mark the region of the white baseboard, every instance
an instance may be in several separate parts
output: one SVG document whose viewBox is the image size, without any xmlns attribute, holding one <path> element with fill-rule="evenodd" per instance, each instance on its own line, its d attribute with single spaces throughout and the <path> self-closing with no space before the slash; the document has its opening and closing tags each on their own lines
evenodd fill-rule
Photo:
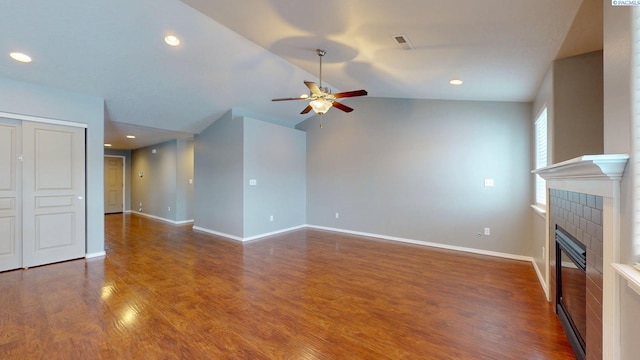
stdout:
<svg viewBox="0 0 640 360">
<path fill-rule="evenodd" d="M 301 225 L 289 228 L 288 228 L 266 233 L 244 238 L 233 235 L 228 234 L 197 226 L 193 226 L 193 229 L 234 240 L 240 242 L 247 242 L 257 240 L 266 237 L 282 233 L 300 229 L 306 227 L 306 225 Z"/>
<path fill-rule="evenodd" d="M 532 258 L 532 263 L 537 276 L 543 290 L 545 294 L 547 301 L 550 301 L 550 297 L 549 290 L 546 283 L 545 279 L 535 261 L 536 260 Z"/>
<path fill-rule="evenodd" d="M 176 225 L 180 225 L 185 224 L 192 223 L 195 221 L 192 219 L 190 220 L 176 221 L 160 217 L 132 210 L 128 210 L 127 213 L 131 213 L 142 216 L 169 223 Z"/>
<path fill-rule="evenodd" d="M 106 252 L 104 251 L 100 251 L 102 252 L 90 253 L 85 254 L 85 259 L 89 259 L 93 258 L 106 256 Z"/>
<path fill-rule="evenodd" d="M 342 233 L 370 237 L 380 239 L 425 246 L 474 254 L 492 256 L 507 259 L 531 262 L 547 299 L 549 302 L 549 290 L 539 269 L 533 257 L 529 256 L 511 254 L 494 251 L 484 250 L 458 246 L 442 244 L 431 242 L 370 233 L 313 225 L 305 224 L 248 237 L 245 238 L 197 226 L 193 226 L 193 230 L 200 231 L 244 243 L 250 241 L 258 240 L 266 237 L 300 229 L 308 228 Z M 130 211 L 133 213 L 163 221 L 169 222 L 174 224 L 185 223 L 192 223 L 193 219 L 185 222 L 178 222 L 169 220 L 146 214 Z M 92 256 L 105 256 L 102 252 Z M 90 254 L 87 254 L 86 258 L 90 258 Z"/>
<path fill-rule="evenodd" d="M 279 234 L 286 232 L 292 231 L 304 228 L 307 226 L 305 225 L 298 225 L 300 226 L 296 226 L 271 232 L 261 234 L 249 237 L 243 239 L 243 241 L 247 242 L 248 241 L 257 240 L 266 237 Z"/>
<path fill-rule="evenodd" d="M 195 230 L 215 235 L 227 238 L 235 241 L 242 242 L 244 240 L 240 237 L 220 232 L 205 228 L 193 225 L 193 230 Z"/>
<path fill-rule="evenodd" d="M 383 235 L 370 233 L 361 232 L 342 229 L 311 225 L 307 225 L 307 227 L 322 230 L 338 232 L 356 235 L 378 238 L 386 240 L 394 241 L 413 244 L 439 248 L 470 253 L 497 257 L 523 261 L 533 262 L 533 257 L 511 254 L 491 251 L 471 248 L 449 245 L 411 239 Z"/>
<path fill-rule="evenodd" d="M 533 266 L 548 301 L 549 299 L 549 292 L 543 277 L 533 257 L 472 248 L 443 244 L 424 241 L 363 232 L 306 224 L 244 238 L 197 226 L 193 226 L 193 230 L 199 231 L 223 237 L 240 242 L 246 242 L 255 240 L 282 233 L 305 228 L 310 228 L 362 236 L 370 237 L 399 242 L 450 250 L 509 259 L 530 262 Z M 134 213 L 144 216 L 177 224 L 178 222 L 160 218 L 150 215 L 131 211 Z M 192 220 L 187 222 L 194 222 Z"/>
<path fill-rule="evenodd" d="M 386 240 L 395 241 L 444 249 L 476 254 L 485 255 L 503 258 L 530 262 L 533 266 L 544 293 L 547 301 L 550 301 L 550 297 L 549 290 L 543 277 L 533 257 L 511 254 L 484 250 L 450 245 L 436 243 L 410 239 L 389 236 L 377 234 L 354 231 L 342 229 L 310 225 L 306 225 L 306 227 L 322 230 L 338 232 L 356 235 L 378 238 Z"/>
</svg>

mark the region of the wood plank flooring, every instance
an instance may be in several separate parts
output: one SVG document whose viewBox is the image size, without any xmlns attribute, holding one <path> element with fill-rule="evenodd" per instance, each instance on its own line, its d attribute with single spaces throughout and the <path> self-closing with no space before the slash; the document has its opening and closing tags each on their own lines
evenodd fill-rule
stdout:
<svg viewBox="0 0 640 360">
<path fill-rule="evenodd" d="M 245 244 L 190 230 L 190 226 L 175 226 L 134 215 L 106 215 L 106 257 L 68 262 L 0 274 L 0 358 L 5 359 L 574 359 L 571 349 L 551 306 L 546 301 L 530 263 L 454 252 L 309 229 L 300 230 Z"/>
</svg>

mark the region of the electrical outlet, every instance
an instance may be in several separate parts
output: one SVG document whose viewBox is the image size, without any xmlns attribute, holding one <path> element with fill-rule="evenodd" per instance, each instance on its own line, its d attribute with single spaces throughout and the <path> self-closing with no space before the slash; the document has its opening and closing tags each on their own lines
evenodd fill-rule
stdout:
<svg viewBox="0 0 640 360">
<path fill-rule="evenodd" d="M 335 218 L 338 219 L 339 218 L 339 214 L 337 211 L 335 214 Z"/>
<path fill-rule="evenodd" d="M 487 227 L 485 228 L 484 229 L 484 235 L 486 236 L 490 236 L 491 234 L 491 229 Z"/>
<path fill-rule="evenodd" d="M 270 221 L 273 222 L 274 220 L 274 216 L 272 215 L 270 215 Z"/>
<path fill-rule="evenodd" d="M 171 207 L 169 205 L 168 209 L 169 213 L 171 211 Z"/>
</svg>

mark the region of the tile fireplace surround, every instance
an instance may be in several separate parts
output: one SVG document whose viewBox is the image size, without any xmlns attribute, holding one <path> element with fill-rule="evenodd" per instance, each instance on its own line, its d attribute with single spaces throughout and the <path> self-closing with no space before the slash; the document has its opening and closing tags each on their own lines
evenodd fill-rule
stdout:
<svg viewBox="0 0 640 360">
<path fill-rule="evenodd" d="M 587 344 L 586 359 L 616 359 L 618 350 L 615 345 L 619 338 L 619 279 L 614 267 L 620 260 L 620 181 L 629 156 L 624 154 L 614 155 L 587 155 L 532 171 L 546 179 L 550 199 L 547 203 L 546 222 L 547 230 L 546 249 L 555 250 L 554 226 L 558 223 L 587 246 Z M 547 287 L 553 295 L 550 300 L 555 302 L 555 254 L 551 250 L 547 253 L 545 268 Z"/>
</svg>

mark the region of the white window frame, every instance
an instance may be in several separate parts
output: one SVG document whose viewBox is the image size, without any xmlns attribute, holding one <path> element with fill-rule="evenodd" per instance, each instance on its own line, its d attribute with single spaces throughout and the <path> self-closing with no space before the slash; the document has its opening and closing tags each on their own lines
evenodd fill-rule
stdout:
<svg viewBox="0 0 640 360">
<path fill-rule="evenodd" d="M 534 151 L 535 169 L 543 168 L 548 166 L 548 118 L 547 107 L 545 104 L 536 118 L 534 125 Z M 547 181 L 537 174 L 535 176 L 535 204 L 541 208 L 545 208 L 547 203 L 546 182 Z"/>
</svg>

